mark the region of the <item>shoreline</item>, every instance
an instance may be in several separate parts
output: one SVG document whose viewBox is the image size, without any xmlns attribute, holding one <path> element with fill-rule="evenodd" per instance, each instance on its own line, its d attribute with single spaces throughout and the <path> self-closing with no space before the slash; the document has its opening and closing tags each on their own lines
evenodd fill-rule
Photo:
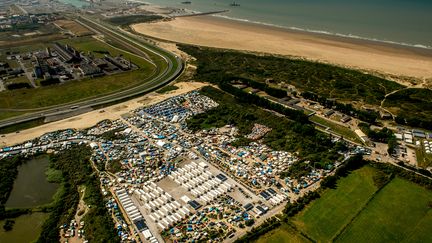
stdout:
<svg viewBox="0 0 432 243">
<path fill-rule="evenodd" d="M 273 28 L 300 33 L 307 34 L 315 34 L 321 36 L 326 36 L 332 38 L 339 38 L 344 39 L 348 41 L 354 41 L 356 40 L 369 42 L 374 43 L 378 43 L 386 45 L 390 45 L 398 47 L 404 47 L 411 48 L 415 49 L 428 50 L 432 51 L 432 46 L 421 44 L 416 44 L 399 42 L 388 40 L 376 39 L 368 37 L 354 35 L 352 34 L 345 34 L 323 30 L 305 29 L 293 26 L 289 27 L 280 25 L 263 22 L 258 22 L 246 19 L 243 19 L 232 17 L 216 14 L 208 16 L 215 17 L 231 21 L 241 22 L 247 24 L 257 25 L 263 27 L 263 26 Z"/>
<path fill-rule="evenodd" d="M 155 3 L 150 3 L 143 0 L 127 0 L 132 2 L 145 4 L 145 5 L 162 9 L 181 10 L 186 13 L 190 13 L 191 15 L 187 14 L 183 15 L 164 15 L 164 17 L 172 18 L 181 17 L 187 17 L 195 15 L 205 15 L 215 17 L 222 19 L 250 24 L 255 24 L 260 26 L 273 27 L 285 30 L 311 34 L 315 34 L 333 37 L 338 37 L 345 38 L 351 40 L 360 40 L 373 42 L 387 44 L 404 47 L 408 47 L 418 49 L 432 50 L 432 43 L 426 44 L 406 42 L 401 42 L 383 39 L 374 38 L 356 34 L 346 33 L 332 32 L 331 30 L 311 29 L 306 29 L 301 27 L 293 26 L 288 26 L 266 22 L 262 22 L 251 20 L 252 19 L 240 18 L 231 16 L 221 15 L 224 12 L 228 12 L 232 11 L 228 8 L 220 8 L 213 10 L 209 10 L 209 12 L 204 12 L 181 7 L 177 6 L 166 6 Z M 220 12 L 222 13 L 212 13 L 213 12 Z M 157 11 L 155 14 L 159 14 Z"/>
<path fill-rule="evenodd" d="M 256 28 L 265 28 L 272 29 L 276 31 L 281 31 L 293 34 L 306 35 L 315 36 L 315 37 L 329 40 L 333 40 L 355 44 L 371 45 L 371 46 L 375 45 L 377 47 L 386 47 L 396 49 L 405 49 L 420 55 L 423 55 L 428 57 L 432 57 L 432 48 L 424 47 L 418 47 L 414 45 L 389 41 L 378 40 L 370 39 L 362 37 L 353 37 L 342 35 L 330 33 L 326 33 L 322 32 L 305 30 L 293 28 L 274 25 L 273 24 L 259 23 L 247 20 L 241 20 L 222 16 L 212 15 L 208 15 L 209 19 L 220 22 L 225 20 L 227 24 L 236 22 L 245 25 L 249 25 Z"/>
<path fill-rule="evenodd" d="M 237 20 L 216 16 L 196 16 L 192 17 L 175 18 L 171 20 L 152 23 L 145 23 L 135 24 L 130 26 L 135 32 L 163 40 L 194 45 L 237 50 L 291 56 L 363 70 L 374 71 L 385 75 L 409 77 L 413 77 L 420 80 L 427 79 L 432 79 L 432 49 L 421 48 L 377 41 L 310 32 Z"/>
</svg>

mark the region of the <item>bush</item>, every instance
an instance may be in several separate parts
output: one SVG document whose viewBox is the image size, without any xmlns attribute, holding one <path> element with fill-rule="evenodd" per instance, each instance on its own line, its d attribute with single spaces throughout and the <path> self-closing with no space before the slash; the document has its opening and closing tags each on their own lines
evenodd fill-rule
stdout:
<svg viewBox="0 0 432 243">
<path fill-rule="evenodd" d="M 372 141 L 384 143 L 389 143 L 390 140 L 394 139 L 395 142 L 396 140 L 396 139 L 393 132 L 389 129 L 385 127 L 378 131 L 370 129 L 370 127 L 368 124 L 364 123 L 360 123 L 358 126 Z"/>
<path fill-rule="evenodd" d="M 392 176 L 387 174 L 382 171 L 378 170 L 373 177 L 374 184 L 377 188 L 381 188 L 385 186 L 387 183 L 391 181 Z"/>
<path fill-rule="evenodd" d="M 245 224 L 245 225 L 249 227 L 253 225 L 255 222 L 255 220 L 254 219 L 250 219 L 246 221 Z"/>
<path fill-rule="evenodd" d="M 252 140 L 244 137 L 243 136 L 238 138 L 233 142 L 230 144 L 235 147 L 248 146 Z"/>
<path fill-rule="evenodd" d="M 334 109 L 338 111 L 348 115 L 353 116 L 363 121 L 365 121 L 371 123 L 375 123 L 379 115 L 377 112 L 372 111 L 368 111 L 356 109 L 350 104 L 344 104 L 337 101 L 333 99 L 328 99 L 311 92 L 307 91 L 300 94 L 305 98 L 311 100 L 316 101 L 325 107 L 330 109 Z"/>
<path fill-rule="evenodd" d="M 8 220 L 10 219 L 6 220 L 3 226 L 3 228 L 5 231 L 9 231 L 12 230 L 15 223 L 15 221 L 13 220 Z"/>
<path fill-rule="evenodd" d="M 108 171 L 115 174 L 116 173 L 121 171 L 122 170 L 122 166 L 120 160 L 112 160 L 114 161 L 110 161 L 108 165 Z"/>
<path fill-rule="evenodd" d="M 338 178 L 337 176 L 328 176 L 324 178 L 321 182 L 321 188 L 326 189 L 324 188 L 328 188 L 335 189 L 337 184 Z"/>
<path fill-rule="evenodd" d="M 365 165 L 369 164 L 369 162 L 363 159 L 362 155 L 355 155 L 350 158 L 336 170 L 335 175 L 341 177 L 345 177 L 352 171 L 360 168 L 364 166 Z"/>
<path fill-rule="evenodd" d="M 85 210 L 81 210 L 77 212 L 78 217 L 79 216 L 82 216 L 85 212 Z"/>
<path fill-rule="evenodd" d="M 384 163 L 370 163 L 370 165 L 371 165 L 379 170 L 383 171 L 384 173 L 389 175 L 392 174 L 395 176 L 399 176 L 410 181 L 420 185 L 430 190 L 432 190 L 432 181 L 431 179 L 417 174 L 412 171 L 411 171 L 397 167 L 393 165 Z M 409 168 L 409 169 L 416 171 L 420 173 L 422 172 L 426 175 L 430 177 L 431 175 L 430 171 L 417 170 L 414 168 Z M 407 166 L 403 163 L 397 163 L 400 165 L 405 167 Z"/>
<path fill-rule="evenodd" d="M 307 193 L 302 197 L 300 198 L 294 203 L 287 203 L 287 204 L 283 211 L 285 216 L 291 217 L 294 216 L 302 210 L 311 202 L 319 198 L 320 198 L 320 194 L 316 191 L 312 191 Z M 284 218 L 287 219 L 287 217 Z"/>
<path fill-rule="evenodd" d="M 32 87 L 27 83 L 10 83 L 12 84 L 8 84 L 7 87 L 8 90 L 13 90 L 27 88 L 25 89 L 29 89 Z"/>
<path fill-rule="evenodd" d="M 156 91 L 156 93 L 163 94 L 168 92 L 173 91 L 178 89 L 178 87 L 174 85 L 170 85 L 166 86 Z"/>
<path fill-rule="evenodd" d="M 258 239 L 258 237 L 280 226 L 281 225 L 280 221 L 273 217 L 273 218 L 268 219 L 263 223 L 257 227 L 253 227 L 247 234 L 240 238 L 235 241 L 237 243 L 248 243 Z"/>
<path fill-rule="evenodd" d="M 61 83 L 59 82 L 61 81 L 57 78 L 50 78 L 52 79 L 48 79 L 40 81 L 40 85 L 43 86 L 47 86 L 57 84 Z"/>
</svg>

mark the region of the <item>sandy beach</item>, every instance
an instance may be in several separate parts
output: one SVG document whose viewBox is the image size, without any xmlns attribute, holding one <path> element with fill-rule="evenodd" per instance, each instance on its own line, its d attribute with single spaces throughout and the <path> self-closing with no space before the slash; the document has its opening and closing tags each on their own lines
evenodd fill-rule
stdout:
<svg viewBox="0 0 432 243">
<path fill-rule="evenodd" d="M 213 47 L 295 56 L 323 62 L 365 70 L 375 71 L 387 75 L 411 77 L 424 81 L 432 82 L 432 50 L 407 47 L 377 42 L 296 31 L 215 17 L 211 16 L 180 17 L 170 21 L 136 24 L 131 27 L 137 32 L 160 39 L 183 43 Z"/>
<path fill-rule="evenodd" d="M 0 137 L 0 147 L 10 146 L 24 142 L 38 137 L 46 133 L 66 129 L 84 129 L 95 125 L 99 122 L 108 119 L 113 120 L 120 119 L 122 115 L 127 113 L 140 107 L 157 103 L 171 97 L 189 92 L 200 88 L 209 84 L 193 82 L 186 83 L 179 83 L 175 84 L 179 89 L 163 94 L 159 94 L 154 92 L 135 99 L 105 108 L 93 111 L 70 118 L 46 124 L 25 130 L 20 131 L 20 133 L 13 133 L 7 134 L 3 137 Z"/>
</svg>

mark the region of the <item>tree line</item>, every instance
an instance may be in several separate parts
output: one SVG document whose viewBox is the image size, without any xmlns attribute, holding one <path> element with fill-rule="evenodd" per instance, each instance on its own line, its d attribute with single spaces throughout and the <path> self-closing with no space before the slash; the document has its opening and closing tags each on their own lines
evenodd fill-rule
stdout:
<svg viewBox="0 0 432 243">
<path fill-rule="evenodd" d="M 289 108 L 286 107 L 278 103 L 273 102 L 263 97 L 261 97 L 255 94 L 251 94 L 244 91 L 231 85 L 230 82 L 232 80 L 226 80 L 219 83 L 219 87 L 224 91 L 229 93 L 233 95 L 241 101 L 250 103 L 266 109 L 272 110 L 284 115 L 288 118 L 296 122 L 304 124 L 310 124 L 308 117 L 301 111 Z"/>
</svg>

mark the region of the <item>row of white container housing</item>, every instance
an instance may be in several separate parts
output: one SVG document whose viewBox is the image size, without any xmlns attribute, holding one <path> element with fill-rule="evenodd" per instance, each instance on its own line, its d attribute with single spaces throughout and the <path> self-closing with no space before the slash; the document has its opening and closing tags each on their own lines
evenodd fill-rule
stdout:
<svg viewBox="0 0 432 243">
<path fill-rule="evenodd" d="M 226 182 L 222 182 L 219 178 L 213 177 L 212 173 L 204 168 L 208 166 L 204 163 L 196 164 L 194 161 L 182 168 L 177 169 L 179 170 L 173 172 L 168 177 L 173 180 L 178 184 L 190 191 L 192 195 L 201 200 L 206 204 L 212 201 L 219 196 L 231 190 L 232 186 Z"/>
<path fill-rule="evenodd" d="M 116 191 L 117 198 L 118 198 L 122 207 L 125 211 L 129 218 L 133 223 L 135 222 L 143 219 L 143 217 L 136 206 L 134 204 L 131 199 L 127 193 L 125 189 L 121 189 Z"/>
<path fill-rule="evenodd" d="M 182 206 L 179 202 L 175 201 L 172 196 L 161 188 L 157 186 L 154 182 L 150 182 L 149 186 L 144 184 L 143 189 L 135 190 L 136 195 L 144 202 L 144 206 L 146 210 L 150 213 L 149 218 L 156 223 L 163 230 L 171 226 L 189 216 L 191 212 L 186 206 Z"/>
</svg>

